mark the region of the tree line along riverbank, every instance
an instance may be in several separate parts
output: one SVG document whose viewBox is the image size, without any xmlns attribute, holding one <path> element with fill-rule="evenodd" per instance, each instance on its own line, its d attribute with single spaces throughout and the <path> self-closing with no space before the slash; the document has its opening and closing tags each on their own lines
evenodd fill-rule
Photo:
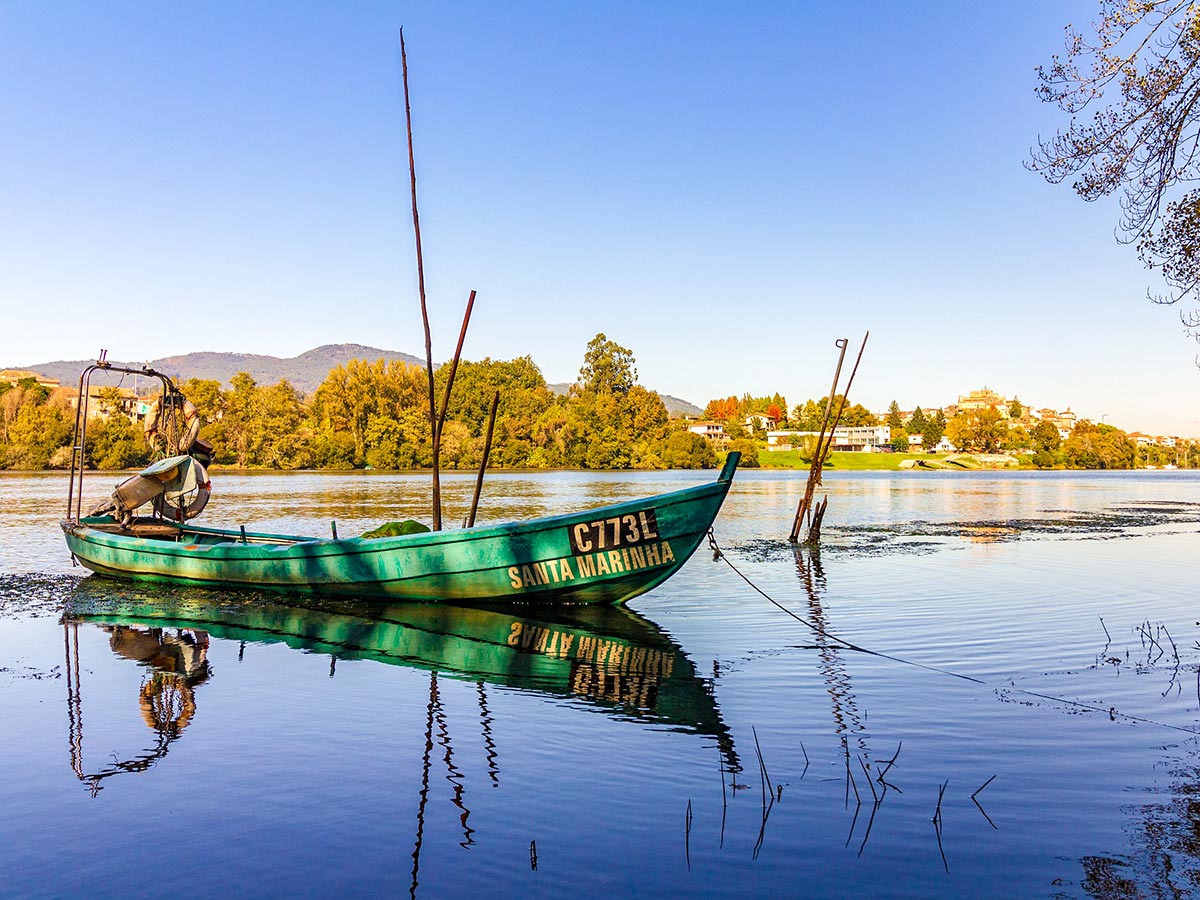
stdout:
<svg viewBox="0 0 1200 900">
<path fill-rule="evenodd" d="M 659 395 L 637 383 L 632 352 L 599 334 L 587 346 L 578 381 L 565 395 L 553 391 L 532 359 L 464 361 L 459 365 L 441 439 L 441 466 L 447 469 L 476 469 L 481 461 L 491 397 L 500 394 L 490 465 L 497 468 L 628 469 L 707 468 L 716 466 L 730 449 L 741 452 L 744 466 L 807 467 L 813 448 L 802 443 L 792 450 L 767 452 L 765 429 L 745 424 L 747 412 L 769 412 L 796 428 L 819 419 L 829 398 L 797 405 L 789 422 L 782 396 L 711 402 L 706 412 L 723 415 L 725 438 L 718 443 L 689 430 L 690 421 L 671 417 Z M 332 370 L 315 391 L 305 396 L 285 381 L 263 386 L 247 373 L 235 375 L 228 389 L 215 380 L 190 378 L 178 385 L 204 419 L 203 436 L 216 446 L 214 464 L 238 469 L 418 469 L 431 465 L 427 374 L 423 368 L 403 362 L 353 360 Z M 951 432 L 969 451 L 1009 453 L 1017 466 L 1047 468 L 1197 467 L 1200 463 L 1200 446 L 1186 441 L 1172 448 L 1142 447 L 1121 429 L 1081 421 L 1067 438 L 1044 431 L 999 433 L 981 421 L 932 420 L 921 427 Z M 30 379 L 0 386 L 0 468 L 21 470 L 69 467 L 76 393 L 71 387 L 51 390 Z M 127 389 L 114 381 L 93 396 L 85 451 L 90 467 L 106 469 L 140 468 L 152 460 Z M 923 468 L 969 469 L 994 464 L 968 455 L 893 453 L 833 453 L 828 467 L 841 470 Z M 877 424 L 880 420 L 860 405 L 848 407 L 845 424 Z M 444 366 L 435 373 L 435 389 L 440 397 L 448 373 Z"/>
</svg>

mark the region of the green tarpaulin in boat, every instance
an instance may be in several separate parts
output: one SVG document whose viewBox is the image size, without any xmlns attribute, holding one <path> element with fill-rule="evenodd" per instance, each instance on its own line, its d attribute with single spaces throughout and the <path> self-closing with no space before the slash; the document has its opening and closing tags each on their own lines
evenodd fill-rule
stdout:
<svg viewBox="0 0 1200 900">
<path fill-rule="evenodd" d="M 411 519 L 400 522 L 392 521 L 384 524 L 363 534 L 362 538 L 367 539 L 400 536 L 429 532 L 431 528 L 421 523 Z"/>
</svg>

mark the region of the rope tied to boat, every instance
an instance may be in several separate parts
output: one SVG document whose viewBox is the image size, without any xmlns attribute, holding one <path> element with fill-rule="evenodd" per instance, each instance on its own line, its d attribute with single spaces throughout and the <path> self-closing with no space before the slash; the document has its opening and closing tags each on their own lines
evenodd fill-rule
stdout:
<svg viewBox="0 0 1200 900">
<path fill-rule="evenodd" d="M 837 643 L 846 649 L 886 658 L 890 658 L 883 654 L 857 646 L 828 632 L 820 626 L 812 622 L 783 605 L 770 596 L 734 565 L 717 543 L 713 529 L 710 527 L 707 535 L 714 561 L 722 560 L 750 587 L 778 609 L 806 627 L 819 637 Z M 925 668 L 922 663 L 910 663 Z M 969 676 L 955 676 L 964 678 Z"/>
<path fill-rule="evenodd" d="M 970 682 L 997 691 L 1008 691 L 1092 712 L 1103 713 L 1114 721 L 1118 718 L 1132 722 L 1153 725 L 1193 735 L 1200 735 L 1200 729 L 1177 725 L 1142 716 L 1120 712 L 1114 707 L 1106 708 L 1100 705 L 1056 696 L 1017 687 L 1012 683 L 999 687 L 980 678 L 863 647 L 842 639 L 783 605 L 768 594 L 756 584 L 733 563 L 717 543 L 713 528 L 709 527 L 707 536 L 714 561 L 721 560 L 751 588 L 778 609 L 813 632 L 817 637 L 837 644 L 847 650 L 857 652 Z"/>
<path fill-rule="evenodd" d="M 716 541 L 712 526 L 708 530 L 707 535 L 709 546 L 713 554 L 713 561 L 716 561 L 722 558 L 723 554 Z"/>
</svg>

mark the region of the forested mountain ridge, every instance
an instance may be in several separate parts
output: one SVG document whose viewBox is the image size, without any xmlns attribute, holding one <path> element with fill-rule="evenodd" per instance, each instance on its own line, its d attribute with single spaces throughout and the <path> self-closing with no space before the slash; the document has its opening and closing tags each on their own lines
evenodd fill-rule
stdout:
<svg viewBox="0 0 1200 900">
<path fill-rule="evenodd" d="M 161 371 L 180 383 L 191 378 L 217 381 L 228 388 L 233 377 L 240 372 L 248 372 L 259 384 L 270 385 L 286 379 L 298 392 L 307 395 L 316 390 L 332 370 L 354 359 L 369 361 L 383 360 L 387 362 L 399 360 L 424 367 L 424 360 L 406 353 L 348 343 L 323 345 L 291 358 L 281 358 L 267 355 L 225 352 L 197 352 L 160 358 L 146 362 L 149 367 Z M 29 371 L 54 379 L 67 386 L 76 384 L 81 371 L 95 360 L 59 361 L 30 365 L 0 367 Z M 698 406 L 671 395 L 659 394 L 671 415 L 699 416 L 702 411 Z M 547 385 L 557 394 L 565 395 L 571 387 L 569 383 Z M 140 367 L 142 362 L 109 360 L 117 365 Z"/>
<path fill-rule="evenodd" d="M 356 359 L 373 361 L 382 359 L 388 362 L 401 360 L 409 364 L 424 364 L 422 360 L 409 354 L 351 343 L 323 345 L 291 358 L 281 358 L 269 355 L 225 352 L 197 352 L 145 361 L 109 361 L 119 365 L 139 367 L 144 363 L 180 382 L 192 378 L 217 381 L 226 386 L 230 385 L 233 377 L 240 372 L 247 372 L 260 384 L 273 384 L 285 379 L 298 391 L 306 395 L 315 391 L 333 369 Z M 81 371 L 95 360 L 74 360 L 8 367 L 29 371 L 58 380 L 63 386 L 77 383 Z"/>
<path fill-rule="evenodd" d="M 532 359 L 460 361 L 451 394 L 449 387 L 450 365 L 435 371 L 432 396 L 450 398 L 435 419 L 430 416 L 428 374 L 419 362 L 354 359 L 333 368 L 309 395 L 302 394 L 286 379 L 261 384 L 247 371 L 236 372 L 227 389 L 216 378 L 180 377 L 178 387 L 195 406 L 216 463 L 241 468 L 407 469 L 428 467 L 433 462 L 431 428 L 436 420 L 440 465 L 447 469 L 478 468 L 484 447 L 491 446 L 490 464 L 507 468 L 695 468 L 715 466 L 717 459 L 712 443 L 671 419 L 659 395 L 637 384 L 633 353 L 600 333 L 588 344 L 578 382 L 565 396 L 552 391 Z M 28 372 L 14 371 L 0 379 L 0 469 L 63 468 L 74 464 L 72 387 L 47 385 Z M 144 440 L 144 415 L 128 384 L 100 388 L 84 441 L 86 465 L 106 469 L 140 468 L 149 462 L 155 449 Z M 491 441 L 490 409 L 495 411 L 494 445 Z"/>
</svg>

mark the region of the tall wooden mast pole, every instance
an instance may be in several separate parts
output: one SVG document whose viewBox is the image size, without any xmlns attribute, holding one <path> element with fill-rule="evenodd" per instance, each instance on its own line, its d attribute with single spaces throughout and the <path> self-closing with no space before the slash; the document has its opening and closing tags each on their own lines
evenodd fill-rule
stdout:
<svg viewBox="0 0 1200 900">
<path fill-rule="evenodd" d="M 410 188 L 416 249 L 419 295 L 424 331 L 428 384 L 429 418 L 431 430 L 432 454 L 432 519 L 434 532 L 441 530 L 441 506 L 439 460 L 439 421 L 435 392 L 430 326 L 427 310 L 417 196 L 408 74 L 403 29 L 400 29 L 400 46 L 401 52 L 410 178 Z"/>
</svg>

